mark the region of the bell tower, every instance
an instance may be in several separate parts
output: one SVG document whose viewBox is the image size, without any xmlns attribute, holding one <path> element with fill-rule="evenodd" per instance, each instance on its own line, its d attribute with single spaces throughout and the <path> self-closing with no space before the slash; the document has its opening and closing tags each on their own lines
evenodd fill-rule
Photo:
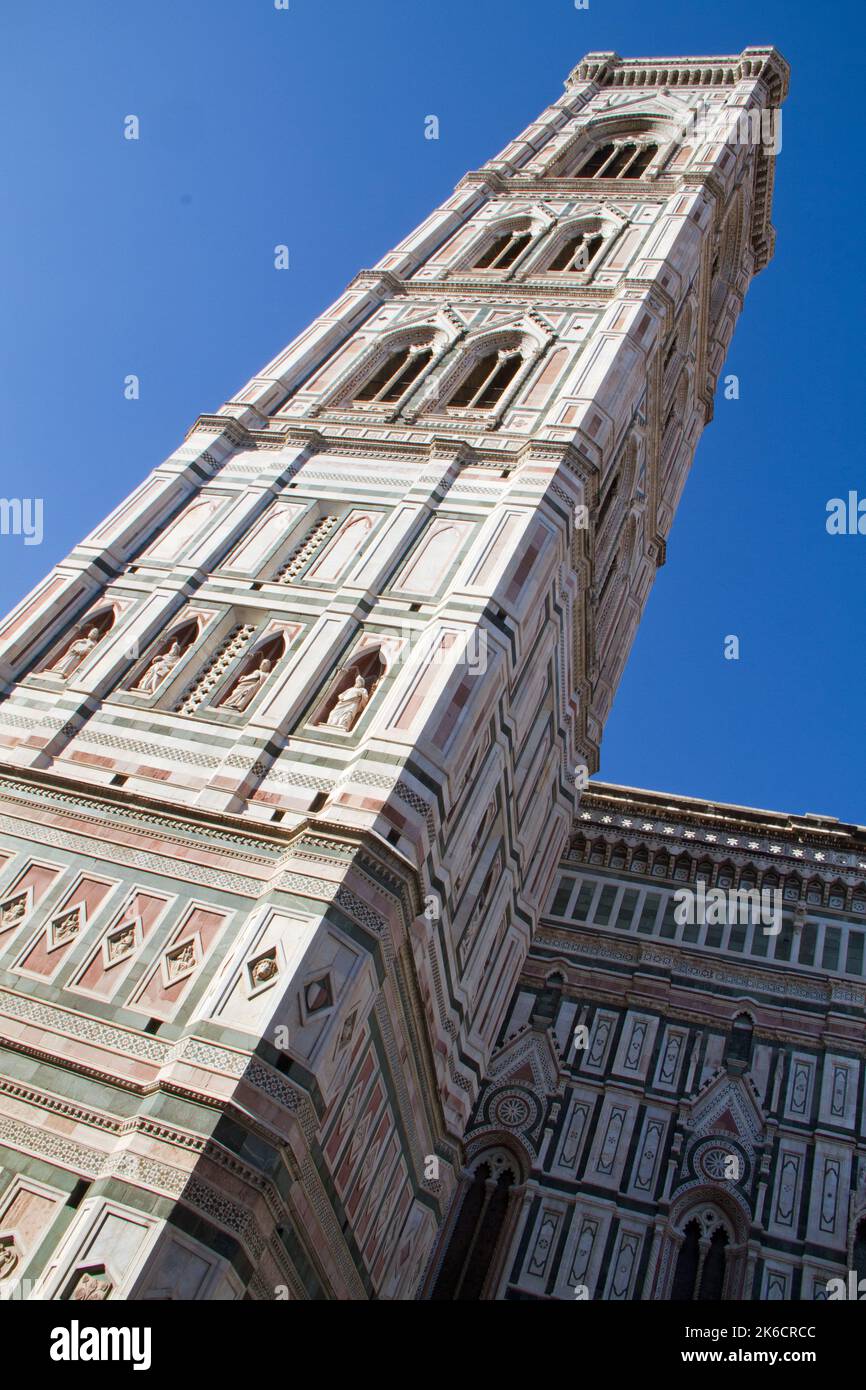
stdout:
<svg viewBox="0 0 866 1390">
<path fill-rule="evenodd" d="M 773 156 L 759 118 L 784 100 L 788 67 L 771 47 L 734 56 L 646 60 L 591 53 L 568 76 L 564 94 L 343 295 L 216 414 L 198 417 L 183 444 L 16 609 L 0 630 L 0 1046 L 3 1050 L 0 1281 L 30 1280 L 36 1298 L 412 1298 L 462 1170 L 461 1139 L 601 736 L 751 277 L 770 259 Z"/>
</svg>

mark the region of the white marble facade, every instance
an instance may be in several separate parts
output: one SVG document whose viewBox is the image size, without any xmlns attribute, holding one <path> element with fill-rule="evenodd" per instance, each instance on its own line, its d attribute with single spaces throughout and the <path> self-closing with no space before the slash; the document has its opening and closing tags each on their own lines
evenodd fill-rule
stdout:
<svg viewBox="0 0 866 1390">
<path fill-rule="evenodd" d="M 142 1130 L 122 1155 L 96 1126 L 91 1158 L 49 1145 L 39 1163 L 42 1183 L 111 1174 L 112 1218 L 148 1227 L 127 1263 L 123 1296 L 135 1297 L 185 1264 L 199 1296 L 272 1295 L 411 1298 L 462 1169 L 464 1132 L 568 834 L 586 770 L 596 770 L 601 732 L 639 620 L 749 282 L 771 256 L 772 153 L 727 136 L 689 143 L 690 115 L 706 106 L 730 120 L 783 101 L 788 68 L 772 48 L 752 48 L 735 57 L 653 60 L 589 54 L 540 118 L 479 170 L 215 414 L 198 418 L 184 442 L 9 615 L 0 632 L 0 752 L 7 809 L 0 931 L 5 986 L 46 1069 L 28 1105 L 96 1065 L 81 1039 L 58 1060 L 31 995 L 50 1002 L 61 1034 L 91 1008 L 87 1047 L 142 1092 L 161 1083 L 218 1113 L 253 1115 L 257 1135 L 223 1206 L 227 1169 L 190 1109 L 194 1142 Z M 58 1298 L 83 1260 L 84 1224 L 109 1218 L 87 1199 L 40 1277 Z M 233 1262 L 204 1255 L 170 1217 L 198 1191 L 202 1218 L 237 1241 Z M 583 176 L 580 169 L 609 146 L 641 163 L 636 177 Z M 623 1296 L 635 1252 L 624 1234 L 612 1296 Z M 88 1272 L 87 1296 L 122 1296 L 102 1268 Z M 619 1059 L 645 1067 L 650 1036 Z M 141 1215 L 154 1191 L 161 1215 Z M 81 1133 L 94 1122 L 77 1100 Z"/>
</svg>

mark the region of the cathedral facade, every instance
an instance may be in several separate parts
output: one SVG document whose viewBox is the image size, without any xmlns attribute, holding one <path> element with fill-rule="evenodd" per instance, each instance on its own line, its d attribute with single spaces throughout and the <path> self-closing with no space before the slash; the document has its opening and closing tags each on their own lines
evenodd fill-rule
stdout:
<svg viewBox="0 0 866 1390">
<path fill-rule="evenodd" d="M 661 1300 L 821 1300 L 834 1296 L 835 1281 L 866 1277 L 866 1112 L 864 1108 L 866 883 L 866 830 L 819 816 L 790 816 L 593 783 L 585 795 L 466 1136 L 467 1165 L 427 1281 L 433 1298 Z"/>
<path fill-rule="evenodd" d="M 564 94 L 370 271 L 218 411 L 197 419 L 185 442 L 12 613 L 0 631 L 0 1048 L 0 1284 L 40 1299 L 378 1299 L 569 1296 L 662 1297 L 786 1280 L 789 1291 L 836 1262 L 852 1159 L 835 1129 L 820 1153 L 784 1111 L 783 1022 L 756 984 L 736 1014 L 694 1015 L 721 997 L 697 985 L 711 941 L 604 923 L 573 860 L 588 774 L 597 770 L 600 739 L 751 279 L 771 258 L 774 144 L 763 138 L 787 91 L 787 65 L 772 48 L 732 56 L 649 60 L 590 53 L 567 78 Z M 810 1033 L 822 1000 L 792 1023 L 813 1072 L 805 1104 L 813 1121 L 844 1040 Z M 629 849 L 608 910 L 648 924 L 657 860 L 645 871 Z M 716 1119 L 741 1170 L 694 1220 L 684 1194 L 709 1176 Z M 825 1155 L 836 1164 L 832 1238 L 816 1253 L 804 1202 L 830 1207 Z M 783 1136 L 790 1239 L 769 1214 L 770 1166 Z M 849 969 L 795 958 L 804 971 Z M 774 954 L 754 978 L 781 970 Z"/>
</svg>

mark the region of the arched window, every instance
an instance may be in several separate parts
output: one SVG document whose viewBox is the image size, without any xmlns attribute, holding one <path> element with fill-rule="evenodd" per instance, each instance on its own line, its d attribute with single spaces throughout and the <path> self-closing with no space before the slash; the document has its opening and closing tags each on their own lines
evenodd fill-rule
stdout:
<svg viewBox="0 0 866 1390">
<path fill-rule="evenodd" d="M 586 235 L 581 231 L 567 238 L 561 245 L 554 258 L 547 268 L 548 272 L 565 273 L 575 273 L 586 269 L 597 254 L 603 243 L 603 236 L 599 234 Z"/>
<path fill-rule="evenodd" d="M 521 354 L 517 349 L 487 352 L 478 360 L 451 397 L 448 405 L 454 407 L 466 407 L 476 409 L 490 409 L 496 406 L 515 377 L 522 363 Z"/>
<path fill-rule="evenodd" d="M 433 348 L 429 345 L 409 345 L 392 351 L 385 361 L 355 394 L 354 399 L 358 402 L 376 402 L 384 404 L 397 402 L 418 378 L 433 357 Z"/>
<path fill-rule="evenodd" d="M 735 284 L 740 257 L 739 247 L 742 223 L 741 197 L 737 194 L 722 226 L 713 259 L 711 271 L 711 293 L 709 315 L 711 324 L 715 324 L 721 312 L 731 288 Z"/>
<path fill-rule="evenodd" d="M 490 242 L 474 264 L 473 269 L 495 269 L 500 270 L 509 268 L 528 245 L 531 239 L 531 233 L 527 230 L 510 230 L 498 235 Z"/>
<path fill-rule="evenodd" d="M 622 177 L 632 179 L 641 177 L 657 152 L 657 145 L 649 144 L 640 147 L 636 156 L 624 171 Z"/>
<path fill-rule="evenodd" d="M 704 1261 L 696 1297 L 700 1301 L 721 1301 L 724 1284 L 726 1249 L 729 1243 L 728 1233 L 722 1227 L 718 1227 L 710 1238 L 709 1248 Z"/>
<path fill-rule="evenodd" d="M 673 1301 L 693 1300 L 697 1279 L 699 1259 L 700 1228 L 696 1218 L 686 1224 L 683 1242 L 679 1250 L 671 1295 Z"/>
<path fill-rule="evenodd" d="M 727 1252 L 730 1242 L 730 1236 L 725 1226 L 713 1210 L 708 1209 L 688 1220 L 685 1228 L 683 1241 L 678 1254 L 671 1293 L 671 1301 L 720 1301 L 724 1295 Z"/>
<path fill-rule="evenodd" d="M 490 1271 L 496 1267 L 496 1257 L 505 1236 L 511 1195 L 520 1179 L 517 1161 L 503 1149 L 498 1148 L 481 1155 L 471 1175 L 466 1177 L 455 1200 L 459 1204 L 442 1261 L 430 1294 L 432 1301 L 478 1301 L 486 1291 L 492 1297 L 496 1290 L 485 1290 L 485 1282 Z"/>
<path fill-rule="evenodd" d="M 584 164 L 577 172 L 577 177 L 624 178 L 632 179 L 641 177 L 658 151 L 658 146 L 654 144 L 639 145 L 632 142 L 617 144 L 609 143 L 595 150 Z"/>
<path fill-rule="evenodd" d="M 600 147 L 593 152 L 578 172 L 578 177 L 593 177 L 599 174 L 601 170 L 611 159 L 614 153 L 614 147 L 611 143 Z"/>
</svg>

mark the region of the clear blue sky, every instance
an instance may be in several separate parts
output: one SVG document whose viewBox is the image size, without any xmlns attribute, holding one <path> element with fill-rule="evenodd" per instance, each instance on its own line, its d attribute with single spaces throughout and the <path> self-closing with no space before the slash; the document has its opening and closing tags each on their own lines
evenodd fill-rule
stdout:
<svg viewBox="0 0 866 1390">
<path fill-rule="evenodd" d="M 45 541 L 28 548 L 19 537 L 0 537 L 0 607 L 4 612 L 175 447 L 197 414 L 215 409 L 334 298 L 358 269 L 369 266 L 555 98 L 569 69 L 585 52 L 612 48 L 624 56 L 735 53 L 750 44 L 775 43 L 793 66 L 775 194 L 776 258 L 753 285 L 726 367 L 740 377 L 740 401 L 720 401 L 698 456 L 605 738 L 600 774 L 613 781 L 866 823 L 862 695 L 866 674 L 866 537 L 826 535 L 826 500 L 866 486 L 862 444 L 862 60 L 864 24 L 860 5 L 783 0 L 593 0 L 580 12 L 570 0 L 294 0 L 284 12 L 270 0 L 6 1 L 3 20 L 0 98 L 6 212 L 0 225 L 3 278 L 1 495 L 44 497 Z M 123 380 L 131 372 L 141 377 L 141 400 L 124 401 Z M 290 246 L 290 271 L 272 268 L 276 243 Z M 127 114 L 141 118 L 139 142 L 121 138 Z M 740 637 L 740 661 L 722 659 L 726 634 Z M 422 138 L 429 113 L 440 117 L 439 142 Z"/>
</svg>

